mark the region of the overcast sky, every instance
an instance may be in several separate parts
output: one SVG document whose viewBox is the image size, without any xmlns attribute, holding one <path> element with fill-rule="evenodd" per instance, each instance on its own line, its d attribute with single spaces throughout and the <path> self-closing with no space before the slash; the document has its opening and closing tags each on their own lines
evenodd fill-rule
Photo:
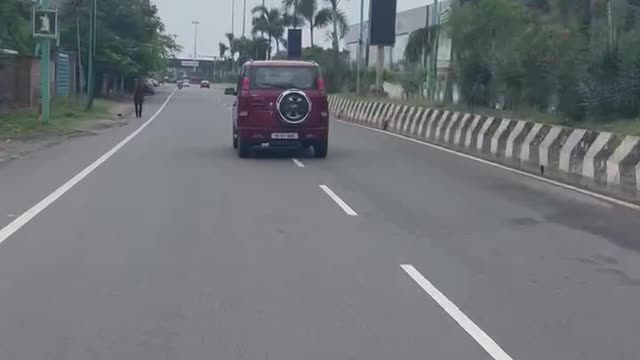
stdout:
<svg viewBox="0 0 640 360">
<path fill-rule="evenodd" d="M 182 55 L 186 57 L 193 57 L 194 39 L 194 26 L 191 21 L 197 20 L 201 23 L 198 28 L 198 56 L 218 56 L 219 52 L 218 47 L 219 42 L 226 42 L 224 34 L 231 31 L 232 23 L 231 9 L 233 0 L 151 0 L 158 6 L 160 15 L 166 25 L 168 34 L 177 34 L 177 40 L 184 49 Z M 359 23 L 360 5 L 360 0 L 342 0 L 341 7 L 347 13 L 350 23 Z M 430 3 L 433 0 L 398 0 L 398 12 Z M 235 32 L 236 36 L 242 35 L 242 14 L 243 0 L 236 0 Z M 247 0 L 247 35 L 250 35 L 251 24 L 250 11 L 254 6 L 262 4 L 262 0 Z M 265 0 L 267 7 L 280 6 L 281 0 Z M 320 30 L 315 39 L 323 40 L 327 30 Z M 308 45 L 308 35 L 304 34 L 304 44 Z M 366 5 L 370 0 L 365 0 Z M 322 3 L 326 0 L 318 0 Z"/>
</svg>

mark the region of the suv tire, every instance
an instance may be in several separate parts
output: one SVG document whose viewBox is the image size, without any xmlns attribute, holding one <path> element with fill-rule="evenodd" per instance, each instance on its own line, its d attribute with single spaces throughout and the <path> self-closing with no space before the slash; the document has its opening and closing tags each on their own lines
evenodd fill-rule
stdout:
<svg viewBox="0 0 640 360">
<path fill-rule="evenodd" d="M 251 145 L 247 143 L 242 138 L 238 137 L 237 140 L 237 150 L 239 158 L 246 158 L 250 157 L 251 153 Z"/>
<path fill-rule="evenodd" d="M 328 141 L 324 140 L 313 145 L 314 151 L 314 157 L 317 158 L 326 158 L 328 151 Z"/>
</svg>

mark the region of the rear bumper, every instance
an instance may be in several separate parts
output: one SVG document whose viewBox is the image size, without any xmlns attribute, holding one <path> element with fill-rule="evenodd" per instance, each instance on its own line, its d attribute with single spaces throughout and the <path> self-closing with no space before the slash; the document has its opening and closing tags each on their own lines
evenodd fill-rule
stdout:
<svg viewBox="0 0 640 360">
<path fill-rule="evenodd" d="M 318 143 L 327 141 L 329 131 L 328 127 L 324 127 L 320 128 L 301 128 L 297 129 L 275 128 L 271 129 L 259 128 L 239 128 L 236 133 L 245 141 L 253 145 L 261 145 L 267 143 L 272 147 L 292 148 L 312 145 Z M 271 138 L 272 133 L 298 133 L 298 139 L 286 140 L 276 140 Z"/>
</svg>

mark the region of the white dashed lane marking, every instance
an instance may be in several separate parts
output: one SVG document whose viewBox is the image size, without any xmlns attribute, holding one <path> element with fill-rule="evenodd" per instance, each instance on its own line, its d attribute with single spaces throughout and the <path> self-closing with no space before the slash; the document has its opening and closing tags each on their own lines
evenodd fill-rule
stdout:
<svg viewBox="0 0 640 360">
<path fill-rule="evenodd" d="M 297 159 L 293 158 L 292 160 L 296 166 L 300 168 L 304 168 L 305 166 L 302 162 Z"/>
<path fill-rule="evenodd" d="M 400 266 L 428 295 L 452 318 L 495 360 L 513 360 L 500 346 L 469 318 L 452 302 L 416 269 L 412 265 L 406 264 Z"/>
<path fill-rule="evenodd" d="M 346 214 L 350 216 L 358 216 L 358 214 L 345 202 L 327 186 L 325 185 L 320 185 L 319 187 L 335 202 L 339 205 Z"/>
</svg>

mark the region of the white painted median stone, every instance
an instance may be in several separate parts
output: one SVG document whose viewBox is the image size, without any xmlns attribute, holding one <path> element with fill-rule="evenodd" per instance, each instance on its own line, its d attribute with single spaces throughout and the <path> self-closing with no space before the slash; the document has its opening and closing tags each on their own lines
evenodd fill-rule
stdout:
<svg viewBox="0 0 640 360">
<path fill-rule="evenodd" d="M 513 129 L 508 138 L 506 144 L 505 154 L 505 158 L 513 158 L 513 153 L 515 141 L 517 138 L 523 131 L 525 127 L 526 123 L 525 121 L 517 121 L 516 125 Z"/>
<path fill-rule="evenodd" d="M 464 128 L 471 117 L 473 115 L 469 114 L 465 114 L 462 119 L 456 131 L 456 133 L 454 139 L 454 145 L 459 146 L 463 132 Z"/>
<path fill-rule="evenodd" d="M 477 150 L 481 152 L 483 148 L 484 142 L 484 138 L 487 131 L 491 125 L 494 120 L 494 117 L 490 117 L 484 122 L 478 134 L 477 141 Z"/>
<path fill-rule="evenodd" d="M 473 135 L 474 131 L 481 119 L 481 115 L 476 115 L 467 131 L 465 142 L 465 148 L 470 148 Z"/>
<path fill-rule="evenodd" d="M 607 161 L 607 183 L 612 184 L 620 185 L 621 181 L 620 176 L 620 164 L 630 153 L 633 149 L 639 142 L 639 138 L 632 136 L 627 136 L 618 147 L 612 155 Z"/>
<path fill-rule="evenodd" d="M 612 134 L 608 132 L 601 132 L 591 146 L 587 152 L 584 158 L 583 163 L 583 168 L 582 175 L 589 178 L 594 179 L 595 177 L 595 172 L 594 161 L 595 157 L 604 147 L 608 142 L 612 136 Z"/>
<path fill-rule="evenodd" d="M 491 147 L 490 151 L 494 155 L 498 153 L 499 140 L 502 135 L 507 129 L 512 120 L 508 119 L 502 119 L 502 120 L 499 126 L 496 130 L 496 131 L 493 135 L 491 141 Z"/>
<path fill-rule="evenodd" d="M 559 168 L 564 171 L 568 173 L 570 172 L 571 155 L 576 146 L 578 145 L 586 133 L 586 130 L 580 129 L 574 129 L 571 134 L 567 139 L 564 144 L 561 150 L 559 158 Z"/>
<path fill-rule="evenodd" d="M 520 157 L 521 161 L 526 162 L 530 161 L 530 146 L 531 144 L 542 127 L 542 124 L 536 123 L 531 130 L 523 142 L 522 145 Z"/>
<path fill-rule="evenodd" d="M 539 147 L 539 165 L 547 167 L 549 164 L 549 157 L 548 155 L 550 147 L 553 143 L 558 137 L 563 128 L 558 126 L 552 126 L 549 132 Z"/>
</svg>

